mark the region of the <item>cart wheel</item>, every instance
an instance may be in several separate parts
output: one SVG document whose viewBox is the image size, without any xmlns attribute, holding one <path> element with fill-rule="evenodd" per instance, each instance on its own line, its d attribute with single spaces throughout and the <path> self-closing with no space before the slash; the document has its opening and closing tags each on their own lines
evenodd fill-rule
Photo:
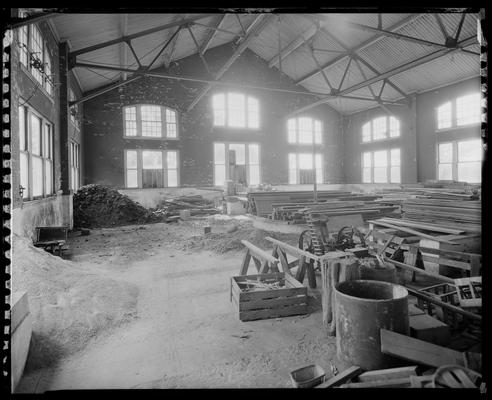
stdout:
<svg viewBox="0 0 492 400">
<path fill-rule="evenodd" d="M 311 253 L 313 253 L 313 246 L 311 236 L 309 232 L 309 230 L 306 230 L 301 233 L 299 238 L 298 245 L 299 249 L 307 251 Z"/>
</svg>

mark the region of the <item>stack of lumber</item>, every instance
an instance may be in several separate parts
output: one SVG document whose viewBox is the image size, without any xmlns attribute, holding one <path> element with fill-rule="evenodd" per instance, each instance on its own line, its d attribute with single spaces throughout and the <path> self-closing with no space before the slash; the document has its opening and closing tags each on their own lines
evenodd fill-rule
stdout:
<svg viewBox="0 0 492 400">
<path fill-rule="evenodd" d="M 425 198 L 408 199 L 402 202 L 402 217 L 403 219 L 452 227 L 472 232 L 481 232 L 481 200 L 460 199 L 453 200 L 444 198 Z"/>
<path fill-rule="evenodd" d="M 313 191 L 283 191 L 279 192 L 271 191 L 248 192 L 248 212 L 249 212 L 258 216 L 266 217 L 271 215 L 273 210 L 272 205 L 282 203 L 297 204 L 302 203 L 313 202 Z M 353 195 L 348 191 L 335 190 L 327 191 L 317 191 L 317 200 L 320 202 L 340 197 L 349 197 Z"/>
<path fill-rule="evenodd" d="M 153 212 L 155 215 L 164 216 L 172 220 L 172 217 L 176 217 L 180 215 L 180 210 L 189 210 L 191 216 L 200 215 L 207 215 L 220 213 L 221 212 L 214 207 L 214 202 L 210 200 L 205 199 L 200 195 L 189 195 L 179 197 L 166 199 L 162 200 L 158 206 Z"/>
</svg>

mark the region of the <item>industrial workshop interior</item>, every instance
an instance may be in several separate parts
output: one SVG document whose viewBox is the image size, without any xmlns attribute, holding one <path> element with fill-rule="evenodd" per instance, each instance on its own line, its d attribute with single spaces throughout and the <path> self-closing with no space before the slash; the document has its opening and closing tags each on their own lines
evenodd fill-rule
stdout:
<svg viewBox="0 0 492 400">
<path fill-rule="evenodd" d="M 374 9 L 293 13 L 286 9 L 217 9 L 210 13 L 160 9 L 106 13 L 35 8 L 10 8 L 7 34 L 2 41 L 9 48 L 10 88 L 11 243 L 10 380 L 12 393 L 99 389 L 334 388 L 468 388 L 483 393 L 487 388 L 482 369 L 482 169 L 485 162 L 485 90 L 484 9 L 427 9 L 399 12 Z"/>
</svg>

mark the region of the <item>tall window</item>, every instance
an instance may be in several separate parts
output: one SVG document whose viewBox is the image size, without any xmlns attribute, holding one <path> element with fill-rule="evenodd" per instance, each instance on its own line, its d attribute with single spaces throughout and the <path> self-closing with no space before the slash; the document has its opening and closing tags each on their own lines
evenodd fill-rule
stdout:
<svg viewBox="0 0 492 400">
<path fill-rule="evenodd" d="M 400 121 L 396 118 L 392 116 L 383 116 L 374 119 L 368 122 L 362 126 L 362 142 L 368 142 L 386 139 L 389 138 L 400 137 Z"/>
<path fill-rule="evenodd" d="M 70 119 L 73 125 L 78 129 L 80 129 L 80 122 L 78 118 L 78 113 L 79 109 L 78 108 L 78 104 L 76 104 L 71 107 L 70 108 Z M 69 101 L 75 101 L 76 97 L 74 92 L 70 87 L 69 89 Z"/>
<path fill-rule="evenodd" d="M 398 148 L 388 150 L 383 150 L 371 152 L 364 152 L 362 155 L 362 183 L 401 183 L 401 164 L 400 149 Z"/>
<path fill-rule="evenodd" d="M 53 127 L 51 123 L 42 117 L 30 107 L 24 106 L 19 106 L 19 137 L 20 159 L 20 184 L 23 189 L 23 198 L 27 200 L 48 196 L 54 193 L 53 181 Z"/>
<path fill-rule="evenodd" d="M 176 139 L 178 134 L 177 119 L 176 111 L 163 106 L 149 105 L 137 105 L 133 106 L 128 106 L 123 109 L 124 125 L 124 136 L 129 138 L 132 137 L 157 138 Z"/>
<path fill-rule="evenodd" d="M 38 27 L 34 24 L 30 24 L 18 28 L 19 55 L 20 61 L 31 74 L 34 78 L 46 91 L 49 95 L 53 94 L 52 60 L 48 48 Z"/>
<path fill-rule="evenodd" d="M 128 188 L 147 188 L 174 187 L 178 187 L 178 151 L 172 150 L 144 150 L 137 149 L 133 150 L 125 150 L 125 186 Z"/>
<path fill-rule="evenodd" d="M 438 180 L 454 180 L 472 183 L 481 183 L 481 177 L 482 149 L 480 139 L 467 140 L 441 143 L 438 144 Z"/>
<path fill-rule="evenodd" d="M 244 128 L 259 129 L 259 105 L 257 99 L 243 94 L 229 92 L 231 93 L 222 93 L 216 94 L 212 97 L 213 119 L 213 126 L 224 126 L 240 128 Z"/>
<path fill-rule="evenodd" d="M 459 97 L 454 100 L 446 102 L 437 108 L 436 114 L 437 120 L 437 129 L 445 129 L 473 124 L 480 123 L 481 119 L 481 97 L 479 92 Z"/>
<path fill-rule="evenodd" d="M 289 153 L 288 156 L 289 184 L 309 184 L 314 183 L 314 175 L 316 175 L 316 183 L 323 183 L 323 170 L 322 155 L 318 153 L 314 155 L 314 163 L 313 161 L 313 153 Z"/>
<path fill-rule="evenodd" d="M 313 144 L 313 140 L 315 144 L 322 144 L 322 126 L 321 121 L 312 119 L 308 117 L 300 117 L 298 118 L 292 118 L 287 121 L 288 143 L 295 144 Z"/>
<path fill-rule="evenodd" d="M 71 174 L 70 178 L 71 188 L 74 192 L 78 190 L 80 186 L 80 145 L 74 142 L 70 142 L 70 174 Z"/>
<path fill-rule="evenodd" d="M 214 186 L 223 186 L 227 180 L 232 180 L 249 185 L 255 185 L 259 184 L 261 180 L 260 173 L 260 149 L 258 144 L 254 143 L 214 143 Z"/>
</svg>

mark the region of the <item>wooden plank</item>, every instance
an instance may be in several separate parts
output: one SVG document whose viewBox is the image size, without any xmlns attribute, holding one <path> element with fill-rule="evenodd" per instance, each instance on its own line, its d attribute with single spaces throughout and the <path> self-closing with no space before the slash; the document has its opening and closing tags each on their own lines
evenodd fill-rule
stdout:
<svg viewBox="0 0 492 400">
<path fill-rule="evenodd" d="M 308 283 L 310 288 L 316 288 L 316 277 L 314 269 L 314 266 L 312 262 L 311 262 L 307 264 L 307 269 Z"/>
<path fill-rule="evenodd" d="M 307 296 L 300 295 L 302 296 L 294 296 L 288 297 L 267 299 L 248 301 L 241 301 L 239 304 L 239 311 L 257 310 L 268 309 L 276 309 L 288 306 L 296 305 L 307 304 Z"/>
<path fill-rule="evenodd" d="M 417 375 L 417 366 L 409 366 L 407 367 L 403 367 L 386 369 L 369 371 L 363 373 L 357 377 L 357 382 L 363 382 L 378 381 L 388 379 L 405 378 Z"/>
<path fill-rule="evenodd" d="M 467 232 L 464 230 L 460 230 L 448 228 L 438 225 L 423 223 L 414 222 L 406 220 L 397 219 L 385 217 L 378 220 L 380 221 L 389 223 L 394 225 L 398 225 L 417 228 L 439 232 L 453 234 L 457 235 Z"/>
<path fill-rule="evenodd" d="M 465 262 L 448 259 L 441 257 L 436 257 L 423 254 L 422 253 L 421 257 L 423 261 L 427 261 L 440 264 L 441 265 L 450 266 L 456 268 L 462 269 L 467 271 L 471 271 L 471 265 Z"/>
<path fill-rule="evenodd" d="M 251 254 L 252 254 L 258 257 L 258 258 L 266 260 L 271 263 L 276 263 L 278 260 L 274 257 L 258 247 L 245 240 L 241 240 L 241 243 L 250 250 Z"/>
<path fill-rule="evenodd" d="M 243 260 L 240 268 L 239 275 L 246 275 L 247 273 L 251 258 L 250 251 L 248 248 L 243 258 Z"/>
<path fill-rule="evenodd" d="M 285 253 L 282 248 L 281 249 L 279 245 L 278 251 L 278 255 L 282 268 L 283 272 L 287 275 L 291 275 L 290 268 L 289 270 L 287 258 Z"/>
<path fill-rule="evenodd" d="M 305 290 L 306 288 L 296 279 L 291 275 L 285 275 L 285 278 L 291 287 L 296 287 Z M 306 292 L 307 294 L 307 289 Z"/>
<path fill-rule="evenodd" d="M 420 251 L 424 253 L 428 253 L 432 254 L 441 255 L 445 257 L 450 257 L 463 260 L 468 262 L 472 257 L 476 257 L 481 260 L 481 254 L 464 252 L 438 248 L 433 248 L 422 246 L 412 246 L 417 248 Z"/>
<path fill-rule="evenodd" d="M 447 283 L 454 283 L 454 280 L 445 276 L 437 274 L 432 273 L 422 269 L 405 264 L 388 258 L 383 256 L 383 260 L 392 264 L 398 267 L 402 268 L 419 273 L 420 274 L 435 278 Z"/>
<path fill-rule="evenodd" d="M 253 320 L 262 319 L 276 318 L 303 314 L 307 314 L 307 305 L 297 305 L 299 306 L 286 307 L 273 309 L 259 310 L 244 311 L 239 313 L 239 319 L 242 321 L 249 321 Z"/>
<path fill-rule="evenodd" d="M 257 258 L 256 255 L 252 255 L 252 258 L 256 267 L 258 273 L 260 274 L 262 273 L 261 268 L 261 263 L 260 259 Z"/>
<path fill-rule="evenodd" d="M 318 385 L 314 388 L 328 388 L 337 386 L 343 384 L 348 381 L 358 376 L 364 372 L 359 366 L 353 366 Z"/>
<path fill-rule="evenodd" d="M 437 241 L 441 243 L 445 243 L 453 245 L 456 245 L 457 243 L 441 238 L 443 237 L 437 236 L 433 236 L 419 232 L 409 228 L 400 227 L 389 224 L 382 222 L 377 221 L 379 220 L 372 220 L 368 222 L 375 224 L 376 225 L 385 226 L 389 228 L 395 229 L 425 238 Z"/>
<path fill-rule="evenodd" d="M 307 288 L 303 287 L 304 288 L 275 289 L 266 291 L 244 292 L 240 292 L 240 300 L 245 301 L 265 299 L 284 297 L 296 296 L 301 295 L 307 295 Z"/>
<path fill-rule="evenodd" d="M 362 382 L 344 384 L 339 387 L 342 388 L 350 388 L 354 389 L 369 388 L 392 387 L 410 387 L 411 383 L 410 381 L 410 377 L 406 377 L 404 378 L 386 379 L 374 381 Z"/>
<path fill-rule="evenodd" d="M 439 367 L 443 365 L 455 364 L 465 366 L 463 353 L 430 343 L 384 329 L 380 329 L 381 341 L 381 349 L 382 353 L 401 358 L 409 361 L 434 367 Z"/>
<path fill-rule="evenodd" d="M 481 256 L 479 255 L 471 255 L 470 260 L 470 275 L 471 277 L 475 276 L 479 276 L 481 273 Z"/>
<path fill-rule="evenodd" d="M 237 282 L 244 282 L 248 280 L 278 280 L 285 279 L 285 275 L 280 272 L 276 272 L 278 273 L 257 274 L 244 275 L 238 276 L 234 276 L 233 279 Z"/>
<path fill-rule="evenodd" d="M 277 245 L 287 253 L 295 257 L 299 257 L 304 256 L 308 259 L 311 259 L 316 261 L 320 258 L 319 257 L 313 254 L 288 244 L 275 239 L 268 236 L 266 236 L 265 239 L 276 245 Z"/>
</svg>

